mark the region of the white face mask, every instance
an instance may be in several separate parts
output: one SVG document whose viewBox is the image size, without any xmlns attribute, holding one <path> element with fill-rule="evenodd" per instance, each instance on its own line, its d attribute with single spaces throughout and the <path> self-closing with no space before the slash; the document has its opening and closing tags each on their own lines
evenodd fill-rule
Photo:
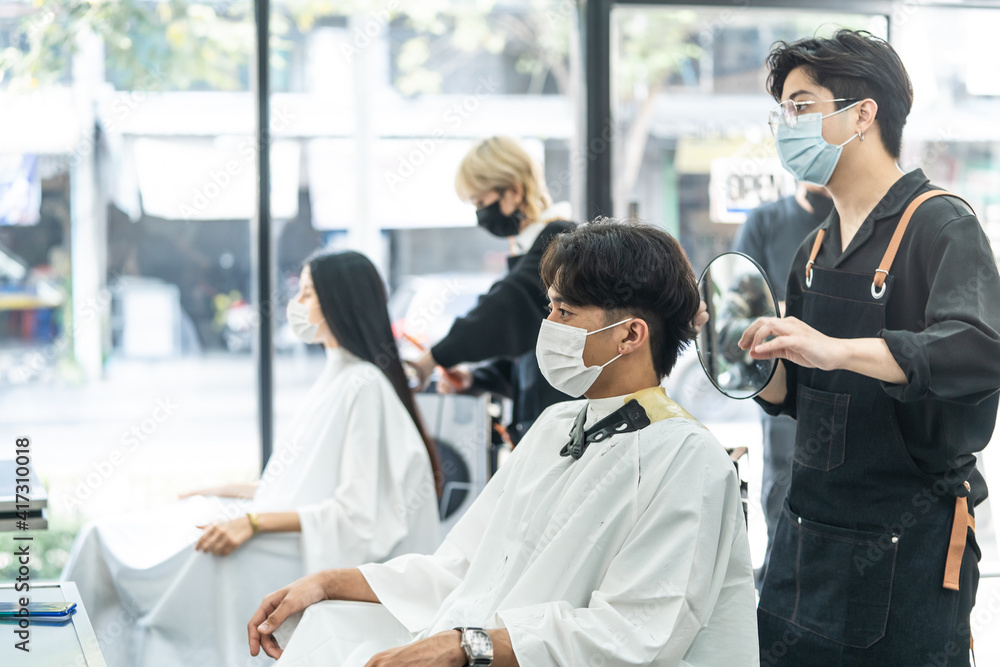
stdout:
<svg viewBox="0 0 1000 667">
<path fill-rule="evenodd" d="M 580 397 L 592 386 L 604 368 L 623 355 L 618 355 L 602 365 L 587 367 L 583 359 L 586 337 L 630 321 L 635 318 L 628 318 L 619 322 L 591 332 L 579 327 L 575 327 L 543 319 L 536 346 L 536 355 L 541 373 L 553 388 L 573 397 Z"/>
<path fill-rule="evenodd" d="M 316 342 L 316 337 L 319 328 L 319 324 L 314 324 L 309 321 L 309 309 L 306 305 L 294 300 L 288 302 L 286 312 L 289 324 L 294 334 L 306 343 L 312 343 Z"/>
</svg>

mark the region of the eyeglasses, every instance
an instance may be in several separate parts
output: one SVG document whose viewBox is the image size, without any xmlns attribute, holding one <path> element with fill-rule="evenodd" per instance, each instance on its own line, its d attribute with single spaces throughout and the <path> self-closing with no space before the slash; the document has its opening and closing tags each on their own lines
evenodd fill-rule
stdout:
<svg viewBox="0 0 1000 667">
<path fill-rule="evenodd" d="M 786 100 L 780 103 L 777 108 L 773 110 L 769 113 L 768 122 L 773 135 L 776 135 L 779 124 L 782 123 L 789 128 L 793 128 L 796 126 L 799 113 L 808 105 L 827 102 L 857 102 L 858 98 L 839 98 L 835 99 L 823 101 L 808 100 L 804 101 Z M 827 114 L 824 118 L 833 114 Z"/>
</svg>

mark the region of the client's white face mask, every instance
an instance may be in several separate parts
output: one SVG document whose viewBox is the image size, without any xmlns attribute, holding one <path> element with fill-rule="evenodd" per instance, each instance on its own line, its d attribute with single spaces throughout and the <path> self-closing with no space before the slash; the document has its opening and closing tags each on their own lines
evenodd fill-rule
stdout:
<svg viewBox="0 0 1000 667">
<path fill-rule="evenodd" d="M 602 365 L 586 367 L 583 357 L 587 336 L 598 333 L 630 321 L 635 318 L 628 318 L 617 323 L 589 332 L 582 328 L 567 325 L 543 319 L 536 346 L 536 355 L 541 373 L 554 388 L 570 396 L 578 398 L 588 390 L 598 378 L 602 369 L 623 355 L 618 355 Z"/>
<path fill-rule="evenodd" d="M 314 343 L 320 325 L 309 322 L 309 307 L 293 299 L 288 302 L 286 312 L 289 324 L 294 334 L 306 343 Z"/>
</svg>

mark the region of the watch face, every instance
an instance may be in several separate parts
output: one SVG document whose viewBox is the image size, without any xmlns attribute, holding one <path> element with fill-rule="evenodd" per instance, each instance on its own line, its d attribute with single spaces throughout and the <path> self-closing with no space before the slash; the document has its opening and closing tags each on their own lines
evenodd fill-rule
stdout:
<svg viewBox="0 0 1000 667">
<path fill-rule="evenodd" d="M 485 656 L 492 657 L 493 646 L 492 641 L 488 633 L 483 630 L 469 630 L 467 634 L 467 642 L 472 653 L 475 657 Z"/>
</svg>

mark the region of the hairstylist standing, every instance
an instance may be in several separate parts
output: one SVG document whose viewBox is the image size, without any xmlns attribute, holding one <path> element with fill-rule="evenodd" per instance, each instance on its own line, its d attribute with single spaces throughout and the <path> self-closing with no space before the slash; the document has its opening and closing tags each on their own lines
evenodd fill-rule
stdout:
<svg viewBox="0 0 1000 667">
<path fill-rule="evenodd" d="M 755 358 L 781 358 L 776 375 L 760 397 L 764 410 L 798 419 L 791 484 L 775 535 L 758 608 L 761 665 L 969 665 L 970 618 L 979 578 L 973 509 L 987 494 L 974 454 L 986 447 L 995 426 L 1000 381 L 1000 278 L 990 245 L 974 213 L 964 201 L 933 186 L 919 169 L 904 174 L 898 167 L 902 130 L 913 100 L 909 77 L 891 45 L 866 33 L 842 30 L 830 38 L 781 43 L 769 54 L 769 92 L 781 104 L 772 115 L 779 157 L 798 180 L 827 186 L 835 211 L 800 247 L 788 278 L 786 317 L 758 319 L 739 342 Z"/>
<path fill-rule="evenodd" d="M 513 421 L 510 434 L 515 444 L 547 406 L 571 398 L 552 388 L 540 373 L 534 351 L 541 321 L 546 318 L 548 299 L 542 287 L 539 266 L 544 250 L 556 235 L 575 226 L 555 212 L 540 168 L 514 139 L 503 137 L 491 137 L 480 142 L 463 158 L 455 178 L 455 187 L 459 197 L 474 204 L 479 225 L 494 236 L 510 238 L 512 255 L 508 260 L 509 273 L 486 293 L 466 316 L 456 320 L 447 335 L 414 365 L 424 384 L 436 364 L 450 370 L 437 385 L 441 393 L 487 391 L 513 399 L 514 404 Z M 458 364 L 486 361 L 491 362 L 472 371 Z"/>
</svg>

